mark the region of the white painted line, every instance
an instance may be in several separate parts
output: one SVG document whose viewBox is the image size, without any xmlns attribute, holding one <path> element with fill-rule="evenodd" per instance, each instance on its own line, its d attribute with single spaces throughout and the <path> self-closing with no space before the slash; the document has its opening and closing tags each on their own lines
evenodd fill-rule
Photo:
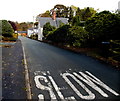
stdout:
<svg viewBox="0 0 120 101">
<path fill-rule="evenodd" d="M 27 99 L 32 99 L 32 96 L 30 86 L 29 74 L 27 64 L 25 52 L 24 47 L 22 45 L 23 50 L 23 54 L 24 62 L 25 74 L 25 79 L 27 92 Z"/>
<path fill-rule="evenodd" d="M 86 73 L 87 73 L 92 77 L 87 78 L 90 79 L 91 79 L 91 80 L 99 85 L 107 90 L 113 94 L 117 96 L 119 96 L 119 94 L 113 90 L 105 84 L 100 80 L 90 73 L 91 72 L 86 71 Z M 93 77 L 95 79 L 90 78 Z M 83 73 L 83 75 L 84 75 L 84 74 Z"/>
<path fill-rule="evenodd" d="M 51 76 L 48 76 L 52 83 L 52 84 L 54 87 L 57 93 L 61 100 L 64 100 L 64 97 L 60 91 L 59 88 Z"/>
<path fill-rule="evenodd" d="M 73 75 L 69 73 L 65 73 L 63 74 L 62 75 L 62 76 L 69 85 L 80 98 L 88 100 L 92 100 L 96 97 L 95 96 L 85 85 L 81 82 Z M 68 78 L 67 76 L 71 76 L 70 77 L 74 79 L 72 80 L 75 80 L 85 91 L 89 94 L 85 95 L 82 95 L 80 92 L 72 83 Z"/>
</svg>

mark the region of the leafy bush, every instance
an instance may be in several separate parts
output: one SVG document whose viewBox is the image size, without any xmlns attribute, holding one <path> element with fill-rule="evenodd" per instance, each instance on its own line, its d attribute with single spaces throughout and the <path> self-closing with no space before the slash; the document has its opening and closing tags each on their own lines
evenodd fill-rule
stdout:
<svg viewBox="0 0 120 101">
<path fill-rule="evenodd" d="M 49 21 L 48 23 L 46 23 L 43 27 L 43 33 L 44 37 L 48 36 L 46 35 L 50 33 L 48 32 L 51 31 L 55 30 L 55 27 L 50 25 Z"/>
<path fill-rule="evenodd" d="M 11 36 L 13 37 L 2 37 L 2 40 L 7 41 L 16 41 L 18 39 L 18 35 L 19 34 L 15 33 Z"/>
<path fill-rule="evenodd" d="M 109 50 L 111 54 L 110 56 L 114 59 L 118 61 L 120 60 L 120 40 L 110 40 L 111 46 L 110 44 L 110 49 Z"/>
<path fill-rule="evenodd" d="M 13 36 L 13 38 L 18 39 L 18 33 L 14 33 Z"/>
<path fill-rule="evenodd" d="M 79 26 L 80 24 L 80 16 L 76 16 L 72 18 L 72 26 Z"/>
<path fill-rule="evenodd" d="M 72 26 L 72 27 L 69 25 L 64 25 L 59 28 L 53 31 L 49 31 L 49 34 L 47 36 L 47 40 L 50 40 L 55 43 L 67 44 L 68 45 L 75 46 L 79 47 L 79 46 L 83 45 L 84 41 L 85 42 L 87 35 L 87 33 L 83 27 L 77 26 Z"/>
<path fill-rule="evenodd" d="M 30 38 L 36 40 L 38 39 L 38 35 L 36 33 L 35 35 L 31 35 Z"/>
<path fill-rule="evenodd" d="M 15 32 L 17 29 L 17 27 L 15 23 L 16 22 L 8 21 L 11 25 Z"/>
<path fill-rule="evenodd" d="M 112 39 L 116 39 L 115 40 L 119 38 L 120 26 L 120 17 L 115 14 L 113 14 L 108 11 L 104 11 L 102 12 L 101 12 L 97 14 L 93 17 L 86 21 L 85 27 L 86 31 L 90 32 L 89 33 L 89 40 L 90 40 L 97 44 L 97 45 L 101 43 L 103 41 L 108 41 Z"/>
<path fill-rule="evenodd" d="M 0 27 L 2 27 L 2 32 L 0 34 L 1 35 L 5 37 L 12 37 L 14 32 L 14 31 L 10 23 L 6 20 L 1 20 L 3 21 L 0 21 L 2 24 L 0 24 L 1 25 L 3 26 L 1 26 Z"/>
<path fill-rule="evenodd" d="M 52 32 L 50 32 L 47 38 L 47 39 L 52 41 L 56 43 L 59 43 L 63 44 L 67 43 L 68 39 L 69 31 L 70 26 L 68 25 L 65 25 L 61 26 L 61 27 L 57 29 Z"/>
<path fill-rule="evenodd" d="M 74 46 L 80 47 L 78 46 L 80 46 L 85 42 L 88 35 L 84 28 L 79 26 L 73 26 L 69 29 L 70 33 L 69 32 L 70 40 L 69 38 L 70 41 L 68 42 Z"/>
</svg>

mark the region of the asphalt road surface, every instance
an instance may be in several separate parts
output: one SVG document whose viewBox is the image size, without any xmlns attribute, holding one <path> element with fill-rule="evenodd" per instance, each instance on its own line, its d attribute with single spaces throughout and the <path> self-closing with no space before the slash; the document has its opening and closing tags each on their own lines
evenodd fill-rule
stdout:
<svg viewBox="0 0 120 101">
<path fill-rule="evenodd" d="M 22 100 L 27 99 L 25 82 L 25 72 L 23 62 L 23 52 L 22 45 L 20 40 L 17 40 L 17 42 L 5 43 L 3 43 L 3 47 L 0 47 L 0 48 L 2 51 L 2 62 L 1 60 L 2 64 L 2 76 L 0 74 L 0 77 L 2 77 L 2 82 L 1 81 L 0 83 L 2 83 L 2 90 L 1 88 L 2 92 L 2 101 L 14 101 L 14 100 L 16 101 L 17 99 Z"/>
<path fill-rule="evenodd" d="M 87 56 L 83 55 L 84 54 L 79 54 L 62 49 L 55 47 L 51 45 L 33 40 L 23 37 L 19 37 L 25 50 L 25 53 L 27 61 L 27 65 L 29 70 L 30 78 L 30 82 L 32 95 L 32 99 L 55 100 L 53 99 L 60 100 L 87 100 L 106 99 L 110 100 L 114 99 L 119 99 L 120 97 L 120 71 L 106 64 L 100 63 L 99 61 Z"/>
</svg>

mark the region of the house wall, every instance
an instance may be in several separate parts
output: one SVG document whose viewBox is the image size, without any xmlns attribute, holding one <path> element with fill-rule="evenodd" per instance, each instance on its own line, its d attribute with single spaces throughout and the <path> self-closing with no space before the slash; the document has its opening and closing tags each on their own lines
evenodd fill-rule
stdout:
<svg viewBox="0 0 120 101">
<path fill-rule="evenodd" d="M 32 29 L 34 30 L 34 34 L 38 34 L 38 29 Z"/>
<path fill-rule="evenodd" d="M 26 36 L 30 37 L 32 35 L 33 31 L 32 30 L 28 30 L 27 33 L 28 35 Z"/>
<path fill-rule="evenodd" d="M 43 28 L 40 27 L 38 30 L 38 40 L 42 41 L 43 37 Z"/>
<path fill-rule="evenodd" d="M 44 38 L 43 33 L 43 26 L 48 22 L 50 22 L 51 25 L 56 27 L 57 29 L 60 25 L 60 23 L 62 23 L 67 24 L 68 22 L 68 18 L 56 18 L 56 20 L 51 19 L 53 18 L 47 17 L 40 17 L 38 20 L 38 40 L 41 40 L 42 41 L 43 36 Z"/>
</svg>

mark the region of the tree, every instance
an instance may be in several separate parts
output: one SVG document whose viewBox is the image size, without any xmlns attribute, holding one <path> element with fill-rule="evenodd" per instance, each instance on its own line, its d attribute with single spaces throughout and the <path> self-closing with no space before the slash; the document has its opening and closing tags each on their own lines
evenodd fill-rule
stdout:
<svg viewBox="0 0 120 101">
<path fill-rule="evenodd" d="M 55 27 L 50 25 L 50 22 L 46 23 L 43 27 L 43 34 L 45 38 L 49 33 L 51 31 L 55 30 Z"/>
<path fill-rule="evenodd" d="M 2 36 L 7 37 L 12 37 L 14 32 L 14 31 L 10 23 L 6 20 L 1 20 L 3 21 L 0 21 L 2 24 L 1 23 L 0 25 L 2 25 L 2 33 L 0 33 Z"/>
<path fill-rule="evenodd" d="M 18 31 L 28 31 L 26 30 L 30 28 L 33 27 L 33 22 L 22 22 L 20 23 L 16 22 L 17 30 Z M 34 24 L 37 25 L 37 23 Z"/>
<path fill-rule="evenodd" d="M 95 15 L 96 14 L 96 10 L 93 9 L 95 8 L 92 8 L 88 7 L 83 9 L 78 8 L 76 12 L 76 15 L 81 17 L 79 18 L 83 21 L 85 21 L 89 18 Z"/>
<path fill-rule="evenodd" d="M 86 40 L 86 39 L 88 36 L 88 35 L 84 28 L 79 26 L 72 26 L 69 30 L 70 34 L 69 32 L 70 39 L 69 43 L 74 46 L 77 46 L 78 47 L 84 44 Z"/>
<path fill-rule="evenodd" d="M 21 24 L 20 22 L 20 27 L 21 31 L 27 31 L 28 27 L 28 24 L 26 22 L 22 22 Z"/>
<path fill-rule="evenodd" d="M 80 24 L 80 16 L 75 16 L 74 18 L 73 16 L 72 22 L 72 26 L 79 26 Z"/>
<path fill-rule="evenodd" d="M 79 8 L 73 5 L 71 5 L 71 7 L 73 11 L 73 16 L 77 15 L 76 14 L 77 8 Z"/>
<path fill-rule="evenodd" d="M 67 17 L 68 13 L 68 8 L 66 6 L 58 4 L 59 5 L 55 5 L 53 9 L 52 8 L 51 13 L 53 10 L 56 11 L 56 17 Z"/>
<path fill-rule="evenodd" d="M 38 15 L 40 17 L 51 17 L 50 11 L 48 9 L 46 12 Z"/>
<path fill-rule="evenodd" d="M 13 28 L 15 32 L 17 29 L 16 23 L 11 21 L 8 21 L 11 25 Z"/>
<path fill-rule="evenodd" d="M 79 7 L 78 7 L 76 12 L 76 16 L 81 16 L 81 11 Z"/>
<path fill-rule="evenodd" d="M 64 25 L 62 26 L 51 33 L 49 34 L 47 39 L 51 40 L 52 42 L 57 43 L 66 44 L 68 42 L 69 36 L 68 38 L 69 30 L 70 26 L 68 25 Z"/>
<path fill-rule="evenodd" d="M 96 44 L 100 43 L 99 44 L 103 41 L 107 41 L 115 39 L 113 40 L 115 40 L 119 38 L 120 26 L 119 28 L 120 24 L 120 17 L 115 14 L 110 13 L 112 12 L 107 11 L 103 11 L 103 12 L 98 13 L 93 17 L 86 21 L 85 28 L 87 32 L 88 30 L 89 34 L 89 40 L 91 40 L 95 42 Z"/>
<path fill-rule="evenodd" d="M 92 16 L 92 14 L 88 6 L 83 13 L 82 16 L 83 20 L 85 21 Z"/>
<path fill-rule="evenodd" d="M 68 15 L 69 19 L 69 22 L 71 22 L 73 17 L 73 11 L 71 7 L 70 6 Z"/>
</svg>

